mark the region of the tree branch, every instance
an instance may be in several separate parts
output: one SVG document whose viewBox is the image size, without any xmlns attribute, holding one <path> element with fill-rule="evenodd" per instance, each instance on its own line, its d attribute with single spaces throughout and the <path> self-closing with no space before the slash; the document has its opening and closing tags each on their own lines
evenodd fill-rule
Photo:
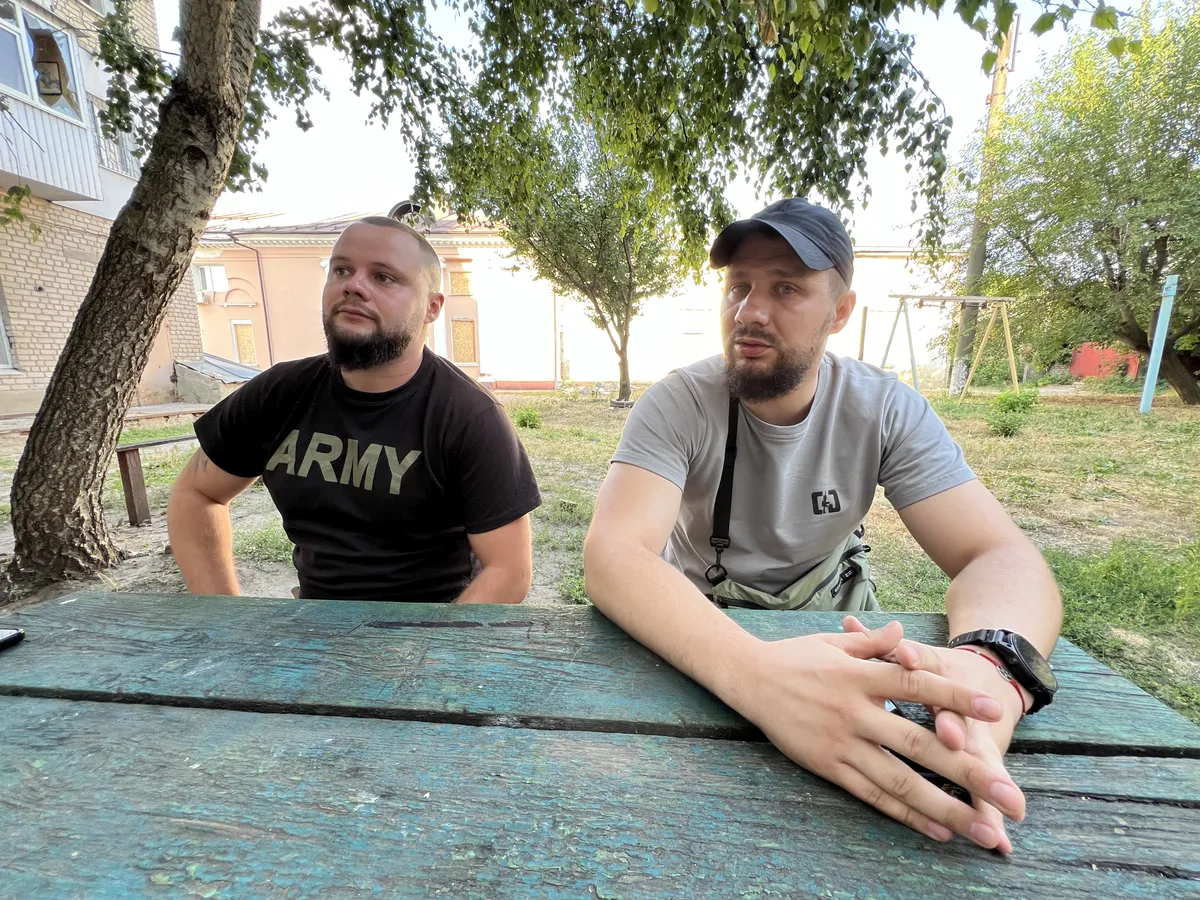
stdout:
<svg viewBox="0 0 1200 900">
<path fill-rule="evenodd" d="M 252 71 L 256 56 L 261 13 L 261 0 L 235 0 L 231 36 L 231 42 L 229 58 L 229 78 L 232 85 L 236 86 L 249 83 L 248 74 Z M 246 92 L 242 91 L 241 95 L 243 103 Z"/>
<path fill-rule="evenodd" d="M 1187 323 L 1178 331 L 1168 335 L 1167 340 L 1169 343 L 1173 343 L 1200 328 L 1200 315 L 1198 315 Z"/>
<path fill-rule="evenodd" d="M 1032 247 L 1025 236 L 1012 229 L 1005 227 L 1003 230 L 1007 232 L 1021 247 L 1031 259 L 1035 266 L 1042 268 L 1043 266 L 1040 256 Z"/>
<path fill-rule="evenodd" d="M 594 289 L 583 274 L 573 267 L 565 256 L 556 257 L 549 251 L 538 245 L 531 234 L 525 233 L 520 235 L 520 239 L 527 243 L 537 257 L 545 261 L 548 267 L 558 272 L 565 282 L 582 296 L 590 298 L 591 294 Z"/>
<path fill-rule="evenodd" d="M 1134 312 L 1128 303 L 1121 299 L 1118 293 L 1116 302 L 1118 309 L 1119 323 L 1114 330 L 1117 335 L 1128 343 L 1132 348 L 1141 352 L 1149 352 L 1150 347 L 1148 334 L 1138 323 Z"/>
<path fill-rule="evenodd" d="M 1099 253 L 1105 272 L 1106 280 L 1111 291 L 1115 293 L 1119 294 L 1122 288 L 1121 280 L 1117 272 L 1114 267 L 1113 261 L 1108 250 L 1100 249 Z"/>
<path fill-rule="evenodd" d="M 603 326 L 613 346 L 614 351 L 619 352 L 619 348 L 609 323 L 609 318 L 602 306 L 598 303 L 595 293 L 596 288 L 594 282 L 590 284 L 578 271 L 569 266 L 564 256 L 561 261 L 561 265 L 553 264 L 553 268 L 591 305 L 597 317 Z M 530 234 L 523 234 L 522 238 L 538 256 L 551 261 L 552 257 L 536 243 Z M 570 267 L 574 275 L 566 271 Z"/>
<path fill-rule="evenodd" d="M 233 40 L 236 6 L 250 1 L 257 8 L 257 0 L 183 0 L 180 10 L 181 57 L 179 77 L 196 93 L 230 100 L 230 76 L 233 60 Z"/>
<path fill-rule="evenodd" d="M 1154 242 L 1155 261 L 1151 273 L 1151 282 L 1156 285 L 1160 284 L 1163 270 L 1165 269 L 1168 259 L 1169 236 L 1164 234 L 1156 238 Z"/>
<path fill-rule="evenodd" d="M 624 320 L 621 331 L 622 341 L 622 346 L 627 346 L 630 323 L 633 311 L 633 300 L 635 288 L 635 277 L 630 246 L 631 232 L 627 227 L 621 241 L 626 263 L 627 279 L 624 315 Z"/>
</svg>

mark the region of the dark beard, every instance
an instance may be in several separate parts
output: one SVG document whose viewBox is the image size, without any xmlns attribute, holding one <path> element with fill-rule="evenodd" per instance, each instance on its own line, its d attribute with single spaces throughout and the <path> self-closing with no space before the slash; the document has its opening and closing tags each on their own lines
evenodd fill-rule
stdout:
<svg viewBox="0 0 1200 900">
<path fill-rule="evenodd" d="M 383 366 L 399 358 L 411 344 L 413 333 L 400 331 L 389 333 L 378 331 L 370 335 L 349 337 L 338 333 L 333 325 L 332 316 L 325 319 L 324 326 L 329 358 L 334 366 L 347 370 L 364 370 Z"/>
<path fill-rule="evenodd" d="M 816 348 L 801 350 L 783 347 L 769 335 L 739 329 L 729 336 L 726 353 L 725 376 L 729 394 L 749 403 L 765 402 L 788 394 L 802 383 L 807 376 L 815 360 Z M 744 337 L 751 337 L 769 344 L 776 349 L 778 360 L 767 371 L 753 371 L 739 368 L 732 352 L 733 340 Z"/>
</svg>

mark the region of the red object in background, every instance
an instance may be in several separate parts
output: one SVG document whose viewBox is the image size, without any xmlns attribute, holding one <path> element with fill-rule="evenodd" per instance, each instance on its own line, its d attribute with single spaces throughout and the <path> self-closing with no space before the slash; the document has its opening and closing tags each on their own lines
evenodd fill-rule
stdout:
<svg viewBox="0 0 1200 900">
<path fill-rule="evenodd" d="M 1071 375 L 1078 377 L 1107 377 L 1117 373 L 1119 366 L 1124 362 L 1127 366 L 1127 376 L 1132 379 L 1137 377 L 1141 359 L 1138 353 L 1114 347 L 1100 345 L 1088 342 L 1081 345 L 1074 351 L 1069 371 Z"/>
</svg>

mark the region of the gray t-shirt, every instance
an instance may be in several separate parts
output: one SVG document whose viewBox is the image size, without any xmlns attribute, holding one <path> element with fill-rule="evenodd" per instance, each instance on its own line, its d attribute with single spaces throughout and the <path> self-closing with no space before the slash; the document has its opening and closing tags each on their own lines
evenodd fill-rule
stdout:
<svg viewBox="0 0 1200 900">
<path fill-rule="evenodd" d="M 764 423 L 741 405 L 730 526 L 732 544 L 721 560 L 733 581 L 770 593 L 781 592 L 841 544 L 865 518 L 880 484 L 893 507 L 900 509 L 975 478 L 961 451 L 925 398 L 888 373 L 858 361 L 826 354 L 821 363 L 814 403 L 804 422 L 787 427 Z M 722 471 L 729 412 L 723 357 L 717 356 L 675 371 L 651 387 L 632 409 L 613 461 L 637 466 L 666 478 L 682 490 L 681 509 L 663 556 L 704 592 L 712 591 L 703 574 L 716 558 L 710 544 L 713 503 Z"/>
</svg>

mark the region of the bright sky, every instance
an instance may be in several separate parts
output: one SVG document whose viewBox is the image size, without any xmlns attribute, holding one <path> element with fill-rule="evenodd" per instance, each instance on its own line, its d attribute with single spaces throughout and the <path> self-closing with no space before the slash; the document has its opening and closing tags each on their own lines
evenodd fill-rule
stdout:
<svg viewBox="0 0 1200 900">
<path fill-rule="evenodd" d="M 305 134 L 296 129 L 286 111 L 271 127 L 271 134 L 261 145 L 258 160 L 267 166 L 270 176 L 260 193 L 224 194 L 217 203 L 217 213 L 269 212 L 286 214 L 286 222 L 303 222 L 352 212 L 385 213 L 392 204 L 408 196 L 413 186 L 413 167 L 399 138 L 376 124 L 366 125 L 369 99 L 355 97 L 349 87 L 348 67 L 329 54 L 318 58 L 333 99 L 311 106 L 314 127 Z M 990 79 L 980 68 L 985 42 L 950 12 L 937 19 L 931 14 L 905 13 L 900 26 L 917 37 L 914 58 L 955 121 L 952 152 L 962 147 L 985 115 Z M 867 168 L 873 193 L 869 209 L 857 213 L 851 231 L 859 246 L 906 246 L 915 233 L 910 205 L 909 177 L 899 156 L 874 157 Z M 1027 32 L 1041 8 L 1031 0 L 1021 0 L 1022 26 L 1015 69 L 1009 79 L 1009 95 L 1036 73 L 1042 57 L 1060 48 L 1066 36 L 1060 27 L 1039 38 Z M 170 38 L 178 23 L 178 2 L 155 0 L 162 48 L 178 51 Z M 733 184 L 729 198 L 742 215 L 751 214 L 773 198 L 758 198 L 749 183 Z M 465 40 L 465 28 L 443 7 L 432 16 L 451 44 Z M 295 5 L 294 0 L 263 0 L 264 22 L 283 8 Z"/>
</svg>

